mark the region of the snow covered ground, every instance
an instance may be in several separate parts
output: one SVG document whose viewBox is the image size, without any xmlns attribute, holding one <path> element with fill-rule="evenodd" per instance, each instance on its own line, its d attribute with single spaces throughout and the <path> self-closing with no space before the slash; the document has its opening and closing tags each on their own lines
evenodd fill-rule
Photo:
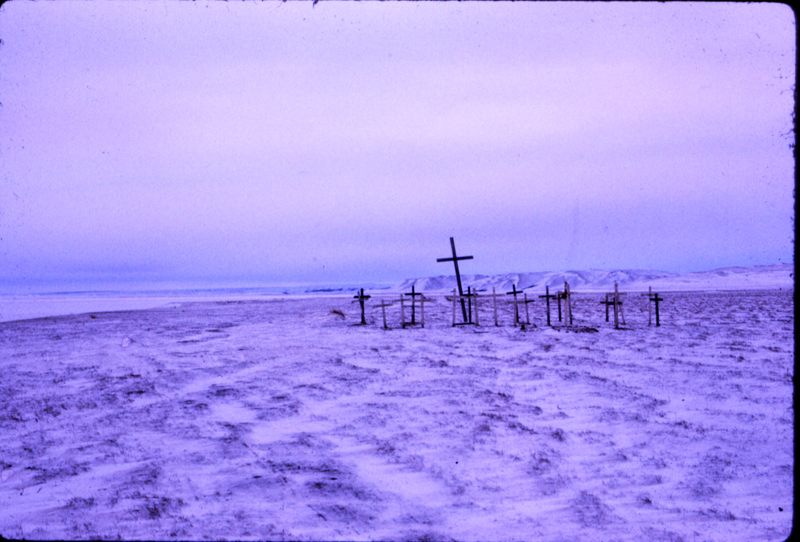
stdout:
<svg viewBox="0 0 800 542">
<path fill-rule="evenodd" d="M 398 329 L 399 306 L 389 307 L 390 331 L 380 329 L 375 297 L 367 303 L 369 326 L 357 327 L 358 305 L 343 297 L 197 302 L 140 311 L 96 313 L 0 323 L 0 434 L 0 535 L 18 538 L 413 540 L 784 540 L 792 518 L 792 442 L 793 320 L 791 291 L 668 293 L 662 307 L 662 327 L 648 327 L 645 298 L 626 297 L 627 329 L 616 331 L 605 323 L 598 295 L 576 295 L 575 326 L 594 326 L 597 333 L 545 328 L 541 300 L 531 306 L 533 325 L 524 332 L 511 325 L 510 304 L 501 304 L 501 327 L 450 327 L 451 304 L 442 297 L 426 305 L 426 328 Z M 490 306 L 482 306 L 481 322 L 491 322 Z"/>
</svg>

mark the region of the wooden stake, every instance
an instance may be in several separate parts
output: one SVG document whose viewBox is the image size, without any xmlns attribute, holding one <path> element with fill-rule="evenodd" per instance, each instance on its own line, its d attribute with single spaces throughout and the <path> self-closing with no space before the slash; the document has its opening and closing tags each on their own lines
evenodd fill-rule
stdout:
<svg viewBox="0 0 800 542">
<path fill-rule="evenodd" d="M 467 323 L 472 323 L 472 299 L 473 295 L 472 294 L 471 287 L 468 287 L 467 299 L 468 307 L 468 318 Z"/>
<path fill-rule="evenodd" d="M 529 301 L 527 298 L 527 294 L 523 294 L 524 303 L 525 307 L 526 321 L 526 325 L 530 325 L 529 311 L 528 306 Z"/>
<path fill-rule="evenodd" d="M 564 293 L 560 291 L 558 292 L 557 292 L 558 312 L 558 321 L 561 322 L 562 320 L 561 300 L 562 300 Z"/>
<path fill-rule="evenodd" d="M 497 305 L 496 294 L 496 290 L 493 286 L 492 291 L 493 309 L 494 323 L 497 328 L 499 325 L 498 318 Z"/>
<path fill-rule="evenodd" d="M 454 287 L 453 291 L 452 304 L 452 325 L 454 328 L 456 324 L 455 320 L 456 310 L 456 290 Z M 466 322 L 466 317 L 465 320 Z"/>
<path fill-rule="evenodd" d="M 571 294 L 569 285 L 565 280 L 565 290 L 564 288 L 565 296 L 565 324 L 572 326 L 573 324 L 573 319 L 571 301 Z"/>
<path fill-rule="evenodd" d="M 619 330 L 619 306 L 618 308 L 619 298 L 618 285 L 615 280 L 614 287 L 614 301 L 613 305 L 614 309 L 614 328 Z"/>
</svg>

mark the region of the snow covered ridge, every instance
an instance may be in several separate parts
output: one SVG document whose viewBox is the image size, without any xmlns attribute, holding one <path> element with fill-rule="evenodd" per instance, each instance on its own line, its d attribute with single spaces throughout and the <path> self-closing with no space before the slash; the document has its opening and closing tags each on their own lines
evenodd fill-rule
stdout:
<svg viewBox="0 0 800 542">
<path fill-rule="evenodd" d="M 556 271 L 509 273 L 493 275 L 462 275 L 462 281 L 465 288 L 469 286 L 480 291 L 491 291 L 493 286 L 498 291 L 510 290 L 513 284 L 522 289 L 544 290 L 547 285 L 553 288 L 561 287 L 566 280 L 572 289 L 585 292 L 604 291 L 612 290 L 615 281 L 622 290 L 645 291 L 650 287 L 657 291 L 746 290 L 791 289 L 794 284 L 794 268 L 791 263 L 748 267 L 729 267 L 706 271 L 682 274 L 651 270 L 612 270 Z M 406 291 L 414 285 L 417 291 L 449 291 L 456 287 L 455 276 L 442 275 L 433 277 L 408 279 L 394 286 L 391 290 Z"/>
</svg>

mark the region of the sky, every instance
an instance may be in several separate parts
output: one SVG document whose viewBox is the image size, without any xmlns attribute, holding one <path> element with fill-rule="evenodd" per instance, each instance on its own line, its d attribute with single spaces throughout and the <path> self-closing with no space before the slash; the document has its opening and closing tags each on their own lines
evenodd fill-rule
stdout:
<svg viewBox="0 0 800 542">
<path fill-rule="evenodd" d="M 475 256 L 460 265 L 464 274 L 584 269 L 647 269 L 682 272 L 793 261 L 795 20 L 788 6 L 764 3 L 324 2 L 8 2 L 0 12 L 0 289 L 21 290 L 47 284 L 66 288 L 116 284 L 221 285 L 375 283 L 452 273 L 452 265 L 435 261 L 449 255 L 452 235 L 460 254 Z"/>
</svg>

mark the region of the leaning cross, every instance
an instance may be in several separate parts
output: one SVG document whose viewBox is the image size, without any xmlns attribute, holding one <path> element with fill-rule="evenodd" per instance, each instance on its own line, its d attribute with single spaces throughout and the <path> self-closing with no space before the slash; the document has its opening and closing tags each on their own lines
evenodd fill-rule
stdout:
<svg viewBox="0 0 800 542">
<path fill-rule="evenodd" d="M 365 301 L 370 299 L 371 295 L 365 295 L 362 287 L 354 298 L 354 299 L 358 299 L 360 305 L 361 311 L 361 320 L 360 325 L 366 325 L 365 314 Z"/>
<path fill-rule="evenodd" d="M 443 262 L 452 261 L 454 265 L 462 313 L 464 324 L 468 323 L 467 307 L 466 307 L 463 296 L 464 296 L 458 263 L 459 260 L 466 260 L 473 259 L 473 256 L 457 256 L 453 237 L 450 237 L 450 241 L 452 257 L 448 258 L 438 258 L 436 262 Z"/>
</svg>

